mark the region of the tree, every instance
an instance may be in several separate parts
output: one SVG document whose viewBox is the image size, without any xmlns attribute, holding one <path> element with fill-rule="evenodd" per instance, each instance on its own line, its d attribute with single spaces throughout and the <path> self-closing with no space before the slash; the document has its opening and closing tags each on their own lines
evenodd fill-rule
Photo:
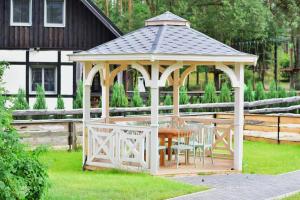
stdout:
<svg viewBox="0 0 300 200">
<path fill-rule="evenodd" d="M 18 91 L 18 93 L 14 101 L 14 104 L 13 109 L 16 110 L 25 110 L 29 109 L 29 105 L 26 99 L 25 91 L 24 90 L 20 88 Z"/>
<path fill-rule="evenodd" d="M 128 100 L 126 95 L 125 92 L 123 85 L 118 83 L 115 83 L 113 87 L 112 96 L 110 105 L 113 107 L 127 107 L 128 105 Z"/>
<path fill-rule="evenodd" d="M 266 98 L 266 96 L 264 88 L 262 82 L 258 82 L 255 89 L 255 100 L 262 100 Z"/>
<path fill-rule="evenodd" d="M 73 103 L 73 108 L 75 109 L 79 109 L 83 107 L 83 83 L 84 82 L 80 81 L 77 87 L 75 99 Z"/>
<path fill-rule="evenodd" d="M 33 109 L 39 110 L 42 109 L 47 109 L 47 107 L 45 97 L 45 92 L 43 88 L 39 83 L 37 86 L 36 94 L 37 94 L 35 103 L 33 107 Z"/>
<path fill-rule="evenodd" d="M 215 86 L 213 82 L 208 82 L 208 83 L 205 88 L 205 92 L 203 97 L 202 99 L 202 103 L 216 103 L 218 100 L 218 98 L 216 94 L 216 90 Z"/>
<path fill-rule="evenodd" d="M 272 98 L 277 98 L 277 95 L 276 82 L 273 80 L 270 85 L 269 91 L 267 95 L 267 96 L 269 99 Z"/>
<path fill-rule="evenodd" d="M 188 104 L 190 99 L 190 98 L 187 93 L 187 90 L 185 86 L 181 86 L 179 92 L 180 94 L 179 99 L 179 103 L 182 104 Z"/>
<path fill-rule="evenodd" d="M 225 84 L 222 84 L 221 89 L 220 98 L 220 102 L 231 102 L 232 100 L 232 95 L 227 83 L 223 83 Z"/>
<path fill-rule="evenodd" d="M 56 108 L 57 110 L 61 110 L 65 109 L 63 98 L 59 95 L 57 99 Z M 62 119 L 66 117 L 63 115 L 56 115 L 55 118 L 58 119 Z"/>
<path fill-rule="evenodd" d="M 12 124 L 12 118 L 11 109 L 6 108 L 7 99 L 5 96 L 4 88 L 2 86 L 2 77 L 5 67 L 0 64 L 0 199 L 43 199 L 46 190 L 48 185 L 48 177 L 46 169 L 39 161 L 38 157 L 39 153 L 39 150 L 32 151 L 28 150 L 31 148 L 25 149 L 24 145 L 20 143 L 19 136 L 18 134 L 11 124 Z"/>
<path fill-rule="evenodd" d="M 245 101 L 250 102 L 255 100 L 255 92 L 253 91 L 252 82 L 250 81 L 248 81 L 247 84 L 244 89 L 244 97 Z"/>
<path fill-rule="evenodd" d="M 138 90 L 136 86 L 134 89 L 133 97 L 132 98 L 132 102 L 131 102 L 133 107 L 139 107 L 143 106 L 143 99 L 142 99 Z"/>
</svg>

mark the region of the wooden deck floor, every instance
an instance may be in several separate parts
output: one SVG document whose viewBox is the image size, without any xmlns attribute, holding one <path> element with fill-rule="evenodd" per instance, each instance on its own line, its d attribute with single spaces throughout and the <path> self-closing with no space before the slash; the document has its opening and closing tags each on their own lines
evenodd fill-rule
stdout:
<svg viewBox="0 0 300 200">
<path fill-rule="evenodd" d="M 212 164 L 211 160 L 209 157 L 205 158 L 204 166 L 201 161 L 200 163 L 199 157 L 196 161 L 196 167 L 194 164 L 194 160 L 195 159 L 191 158 L 189 164 L 186 165 L 184 162 L 184 156 L 180 156 L 180 164 L 178 168 L 176 167 L 176 163 L 174 160 L 170 161 L 166 161 L 166 165 L 162 167 L 161 165 L 160 167 L 157 175 L 162 176 L 184 175 L 210 174 L 229 173 L 234 173 L 237 171 L 232 170 L 233 166 L 233 160 L 227 159 L 214 158 L 214 164 Z"/>
</svg>

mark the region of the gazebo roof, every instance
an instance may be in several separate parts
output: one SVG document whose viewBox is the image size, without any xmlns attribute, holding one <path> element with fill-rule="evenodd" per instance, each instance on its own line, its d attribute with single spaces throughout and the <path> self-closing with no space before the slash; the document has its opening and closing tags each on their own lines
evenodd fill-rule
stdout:
<svg viewBox="0 0 300 200">
<path fill-rule="evenodd" d="M 167 12 L 163 14 L 147 20 L 145 22 L 146 26 L 116 39 L 98 46 L 89 50 L 78 53 L 71 56 L 71 60 L 79 60 L 83 57 L 93 60 L 94 58 L 98 60 L 117 59 L 114 57 L 122 55 L 124 60 L 135 58 L 137 60 L 146 60 L 151 55 L 151 59 L 164 60 L 170 60 L 170 56 L 176 56 L 177 59 L 185 60 L 208 61 L 242 62 L 255 64 L 257 60 L 257 56 L 241 52 L 206 35 L 194 29 L 190 28 L 190 23 L 186 20 L 170 12 Z M 78 59 L 72 59 L 74 57 L 78 56 Z"/>
</svg>

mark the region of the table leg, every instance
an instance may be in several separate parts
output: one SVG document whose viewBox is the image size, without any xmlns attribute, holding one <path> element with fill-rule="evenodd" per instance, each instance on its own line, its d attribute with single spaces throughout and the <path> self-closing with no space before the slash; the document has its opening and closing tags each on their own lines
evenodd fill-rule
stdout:
<svg viewBox="0 0 300 200">
<path fill-rule="evenodd" d="M 170 161 L 172 157 L 172 153 L 171 149 L 172 143 L 172 137 L 169 137 L 168 140 L 168 160 Z"/>
<path fill-rule="evenodd" d="M 164 150 L 160 150 L 160 166 L 164 166 L 165 165 Z M 161 137 L 160 138 L 160 145 L 163 146 L 165 145 L 165 137 L 163 136 Z"/>
</svg>

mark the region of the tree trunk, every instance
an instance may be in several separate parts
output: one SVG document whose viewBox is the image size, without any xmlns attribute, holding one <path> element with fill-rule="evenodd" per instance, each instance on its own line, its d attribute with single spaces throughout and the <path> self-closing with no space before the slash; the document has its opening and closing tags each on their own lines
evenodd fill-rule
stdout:
<svg viewBox="0 0 300 200">
<path fill-rule="evenodd" d="M 300 67 L 300 36 L 297 36 L 296 40 L 295 51 L 295 68 L 297 68 L 297 70 L 295 72 L 295 88 L 296 90 L 300 90 L 300 69 L 299 71 Z"/>
</svg>

